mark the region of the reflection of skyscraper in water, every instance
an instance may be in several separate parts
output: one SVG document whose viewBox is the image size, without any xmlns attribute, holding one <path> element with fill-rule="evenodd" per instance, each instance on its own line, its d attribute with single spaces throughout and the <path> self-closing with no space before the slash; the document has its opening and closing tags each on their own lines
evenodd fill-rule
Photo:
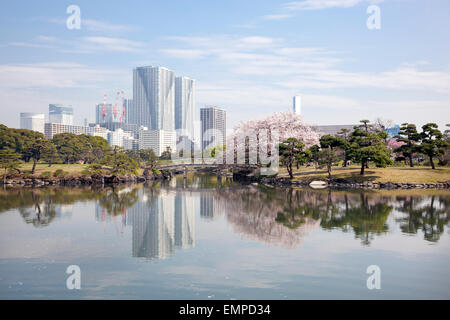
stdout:
<svg viewBox="0 0 450 320">
<path fill-rule="evenodd" d="M 195 215 L 194 198 L 185 193 L 181 194 L 177 194 L 175 198 L 175 246 L 179 248 L 186 248 L 194 246 L 195 242 Z"/>
<path fill-rule="evenodd" d="M 193 246 L 195 241 L 194 229 L 195 219 L 193 204 L 192 199 L 185 194 L 181 194 L 177 195 L 173 192 L 160 192 L 157 196 L 148 196 L 148 201 L 145 201 L 142 196 L 139 201 L 128 211 L 131 216 L 133 229 L 132 232 L 132 253 L 134 257 L 140 257 L 164 259 L 171 255 L 174 251 L 175 247 L 184 248 Z"/>
<path fill-rule="evenodd" d="M 73 205 L 67 205 L 63 204 L 55 207 L 56 217 L 61 218 L 69 218 L 69 220 L 72 216 L 73 209 Z"/>
<path fill-rule="evenodd" d="M 213 195 L 208 193 L 202 193 L 200 197 L 200 215 L 202 218 L 209 219 L 213 219 L 217 213 L 216 206 L 216 202 Z"/>
</svg>

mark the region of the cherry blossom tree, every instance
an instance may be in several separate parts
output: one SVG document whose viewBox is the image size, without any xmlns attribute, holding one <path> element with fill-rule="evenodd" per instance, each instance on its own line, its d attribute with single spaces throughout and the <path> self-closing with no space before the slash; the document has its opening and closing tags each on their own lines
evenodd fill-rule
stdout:
<svg viewBox="0 0 450 320">
<path fill-rule="evenodd" d="M 319 143 L 320 134 L 304 121 L 301 116 L 292 112 L 281 112 L 259 119 L 242 122 L 235 127 L 232 134 L 227 137 L 227 163 L 252 164 L 266 164 L 268 159 L 262 159 L 266 156 L 271 157 L 278 156 L 278 144 L 290 138 L 295 138 L 299 140 L 308 148 Z"/>
</svg>

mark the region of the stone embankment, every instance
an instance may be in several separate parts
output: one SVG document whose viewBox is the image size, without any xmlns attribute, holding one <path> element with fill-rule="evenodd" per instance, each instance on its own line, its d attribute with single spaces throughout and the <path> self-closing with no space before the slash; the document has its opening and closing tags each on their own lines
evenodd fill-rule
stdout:
<svg viewBox="0 0 450 320">
<path fill-rule="evenodd" d="M 329 180 L 323 180 L 327 183 L 328 187 L 339 188 L 352 188 L 375 189 L 450 189 L 450 181 L 433 183 L 417 183 L 379 182 L 372 182 L 368 181 L 364 182 L 357 182 L 349 180 L 343 179 L 333 179 Z M 282 186 L 309 186 L 312 181 L 308 180 L 298 180 L 292 181 L 287 178 L 278 177 L 266 178 L 261 178 L 256 181 L 265 184 L 275 185 Z"/>
<path fill-rule="evenodd" d="M 450 181 L 446 181 L 434 183 L 416 183 L 412 182 L 408 183 L 390 182 L 372 182 L 370 181 L 360 182 L 340 178 L 336 179 L 328 179 L 320 180 L 326 182 L 326 187 L 339 188 L 351 188 L 374 189 L 450 189 Z M 235 181 L 258 183 L 276 186 L 294 186 L 305 187 L 309 186 L 314 181 L 310 179 L 298 180 L 291 180 L 286 177 L 270 177 L 258 175 L 253 172 L 247 171 L 241 171 L 237 172 L 234 172 L 233 177 Z"/>
<path fill-rule="evenodd" d="M 23 186 L 38 186 L 55 185 L 66 186 L 89 185 L 103 185 L 118 184 L 141 183 L 151 181 L 166 180 L 170 180 L 172 177 L 171 173 L 163 171 L 158 175 L 144 175 L 136 176 L 132 175 L 124 176 L 104 176 L 100 175 L 94 176 L 67 177 L 61 178 L 44 178 L 40 177 L 20 178 L 7 179 L 5 185 Z M 0 184 L 5 184 L 1 180 Z"/>
</svg>

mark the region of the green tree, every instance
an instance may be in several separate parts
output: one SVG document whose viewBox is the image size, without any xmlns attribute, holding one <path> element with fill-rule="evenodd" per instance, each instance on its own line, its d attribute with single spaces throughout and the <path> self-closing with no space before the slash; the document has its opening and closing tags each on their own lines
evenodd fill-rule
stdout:
<svg viewBox="0 0 450 320">
<path fill-rule="evenodd" d="M 369 124 L 371 122 L 368 120 L 360 120 L 360 123 L 362 123 L 361 127 L 365 129 L 364 130 L 365 132 L 369 132 L 370 128 L 371 130 L 373 126 Z"/>
<path fill-rule="evenodd" d="M 370 161 L 372 161 L 379 167 L 384 167 L 392 162 L 390 158 L 390 153 L 383 141 L 384 134 L 378 130 L 375 134 L 362 128 L 356 127 L 355 128 L 351 135 L 349 156 L 357 163 L 361 163 L 361 169 L 360 174 L 364 176 L 365 169 Z"/>
<path fill-rule="evenodd" d="M 433 123 L 428 123 L 422 126 L 422 131 L 420 135 L 421 139 L 420 152 L 421 152 L 429 157 L 430 162 L 432 169 L 435 169 L 433 158 L 443 155 L 445 152 L 445 148 L 449 145 L 443 138 L 443 134 L 436 128 L 438 128 L 437 124 Z"/>
<path fill-rule="evenodd" d="M 19 162 L 20 155 L 13 151 L 12 149 L 8 148 L 3 148 L 1 149 L 0 150 L 0 168 L 4 170 L 3 177 L 3 182 L 5 185 L 8 172 L 15 171 L 21 172 L 20 171 L 20 160 Z"/>
<path fill-rule="evenodd" d="M 171 148 L 168 145 L 166 149 L 164 152 L 163 151 L 160 157 L 161 160 L 171 160 L 171 156 L 172 152 Z"/>
<path fill-rule="evenodd" d="M 52 145 L 50 141 L 42 137 L 38 137 L 35 141 L 32 142 L 24 152 L 33 161 L 33 165 L 31 173 L 34 174 L 35 172 L 36 166 L 43 156 L 52 152 L 54 146 Z"/>
<path fill-rule="evenodd" d="M 303 163 L 306 161 L 305 151 L 304 153 L 303 149 L 305 145 L 299 140 L 295 138 L 289 138 L 284 141 L 279 145 L 279 149 L 280 155 L 282 162 L 286 167 L 288 172 L 291 179 L 293 179 L 293 173 L 292 166 L 295 160 Z"/>
<path fill-rule="evenodd" d="M 349 129 L 343 128 L 337 133 L 336 138 L 337 138 L 339 142 L 339 147 L 344 151 L 343 167 L 347 167 L 349 159 L 350 142 L 349 141 L 351 131 Z"/>
<path fill-rule="evenodd" d="M 79 160 L 83 161 L 84 164 L 93 163 L 96 159 L 101 158 L 107 155 L 110 151 L 110 147 L 108 143 L 104 138 L 97 136 L 86 135 L 82 134 L 76 136 L 77 145 L 79 153 Z"/>
<path fill-rule="evenodd" d="M 148 175 L 149 172 L 153 172 L 153 170 L 157 168 L 158 164 L 158 158 L 153 150 L 154 149 L 146 149 L 144 150 L 140 150 L 139 153 L 140 158 L 142 162 L 141 167 L 145 168 L 144 169 L 144 175 Z"/>
<path fill-rule="evenodd" d="M 49 142 L 44 150 L 43 154 L 42 155 L 42 160 L 46 161 L 48 163 L 48 167 L 49 167 L 60 159 L 59 155 L 55 146 L 53 143 Z"/>
<path fill-rule="evenodd" d="M 75 163 L 75 162 L 79 161 L 80 157 L 83 152 L 82 151 L 84 147 L 78 136 L 74 134 L 70 133 L 60 133 L 62 134 L 57 134 L 53 137 L 52 141 L 62 159 L 65 164 Z"/>
<path fill-rule="evenodd" d="M 124 153 L 120 152 L 116 152 L 118 153 L 108 155 L 99 162 L 104 165 L 106 170 L 108 170 L 111 175 L 125 175 L 128 173 L 137 174 L 138 165 L 136 161 Z"/>
<path fill-rule="evenodd" d="M 330 147 L 331 149 L 336 148 L 341 146 L 340 139 L 339 139 L 336 137 L 328 134 L 326 135 L 322 135 L 324 136 L 320 137 L 320 147 L 323 149 Z"/>
<path fill-rule="evenodd" d="M 419 150 L 418 143 L 420 140 L 420 135 L 417 131 L 416 126 L 413 124 L 403 123 L 399 131 L 399 135 L 395 137 L 399 142 L 403 142 L 406 143 L 393 151 L 397 152 L 401 152 L 404 157 L 409 159 L 409 163 L 410 167 L 413 167 L 413 161 L 412 159 L 414 154 Z"/>
<path fill-rule="evenodd" d="M 309 148 L 308 147 L 308 152 L 309 158 L 313 163 L 316 170 L 317 170 L 318 163 L 319 161 L 319 156 L 320 148 L 318 145 L 314 145 Z"/>
<path fill-rule="evenodd" d="M 331 172 L 333 163 L 339 160 L 339 158 L 335 152 L 331 147 L 329 144 L 328 147 L 323 148 L 319 153 L 319 164 L 324 165 L 325 165 L 327 169 L 328 176 L 331 180 Z"/>
</svg>

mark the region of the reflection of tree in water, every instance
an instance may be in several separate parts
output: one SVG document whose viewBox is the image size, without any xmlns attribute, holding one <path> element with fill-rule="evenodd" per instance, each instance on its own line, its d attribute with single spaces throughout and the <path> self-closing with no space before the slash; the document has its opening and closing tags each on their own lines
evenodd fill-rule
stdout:
<svg viewBox="0 0 450 320">
<path fill-rule="evenodd" d="M 318 228 L 320 222 L 308 217 L 303 221 L 302 225 L 295 228 L 288 228 L 282 224 L 276 222 L 277 212 L 281 211 L 286 200 L 281 196 L 283 192 L 272 190 L 262 190 L 252 187 L 247 188 L 223 190 L 216 196 L 219 206 L 226 216 L 227 219 L 233 226 L 238 233 L 242 233 L 253 239 L 264 242 L 289 248 L 293 248 L 300 244 L 307 235 L 314 229 Z"/>
<path fill-rule="evenodd" d="M 407 196 L 396 198 L 401 204 L 396 209 L 405 214 L 405 215 L 395 220 L 400 224 L 401 229 L 404 233 L 415 234 L 420 230 L 424 233 L 424 239 L 433 242 L 437 242 L 444 231 L 445 226 L 447 226 L 450 220 L 450 198 L 447 196 L 437 196 L 433 195 L 429 197 Z"/>
<path fill-rule="evenodd" d="M 132 205 L 137 199 L 137 195 L 135 191 L 130 193 L 122 191 L 123 187 L 114 189 L 106 188 L 80 187 L 49 187 L 47 188 L 31 189 L 24 188 L 8 190 L 4 190 L 0 192 L 0 213 L 13 209 L 17 209 L 26 223 L 31 224 L 36 227 L 47 226 L 58 217 L 58 209 L 60 206 L 73 204 L 77 202 L 96 200 L 99 199 L 106 207 L 111 214 L 119 213 L 121 209 L 125 209 Z"/>
<path fill-rule="evenodd" d="M 345 232 L 353 232 L 356 238 L 361 239 L 364 245 L 368 245 L 375 235 L 380 235 L 388 231 L 387 218 L 393 208 L 385 197 L 373 196 L 366 193 L 340 193 L 328 191 L 316 191 L 293 189 L 269 189 L 252 187 L 228 192 L 224 190 L 218 197 L 221 201 L 222 206 L 227 218 L 235 227 L 238 231 L 258 240 L 270 243 L 281 244 L 287 247 L 294 247 L 302 242 L 305 237 L 314 229 L 320 227 L 327 229 L 339 229 Z"/>
<path fill-rule="evenodd" d="M 112 188 L 111 190 L 107 190 L 104 195 L 98 201 L 100 206 L 106 209 L 107 213 L 113 215 L 123 214 L 126 210 L 130 208 L 137 202 L 138 198 L 138 188 L 126 188 L 122 189 Z"/>
<path fill-rule="evenodd" d="M 27 224 L 33 224 L 34 227 L 43 227 L 48 225 L 52 222 L 56 215 L 55 205 L 53 201 L 52 197 L 46 196 L 42 197 L 40 194 L 36 194 L 33 192 L 31 192 L 31 196 L 33 203 L 33 207 L 20 207 L 19 210 L 20 214 Z"/>
<path fill-rule="evenodd" d="M 324 218 L 321 224 L 322 228 L 327 229 L 334 229 L 339 228 L 345 232 L 352 231 L 357 239 L 361 239 L 363 245 L 370 245 L 370 241 L 373 240 L 375 235 L 380 235 L 388 231 L 387 218 L 393 209 L 393 205 L 389 205 L 389 200 L 385 198 L 365 193 L 359 193 L 359 202 L 356 195 L 355 199 L 349 199 L 349 195 L 345 195 L 336 200 L 336 204 L 339 208 L 338 215 L 331 216 L 328 220 Z"/>
</svg>

